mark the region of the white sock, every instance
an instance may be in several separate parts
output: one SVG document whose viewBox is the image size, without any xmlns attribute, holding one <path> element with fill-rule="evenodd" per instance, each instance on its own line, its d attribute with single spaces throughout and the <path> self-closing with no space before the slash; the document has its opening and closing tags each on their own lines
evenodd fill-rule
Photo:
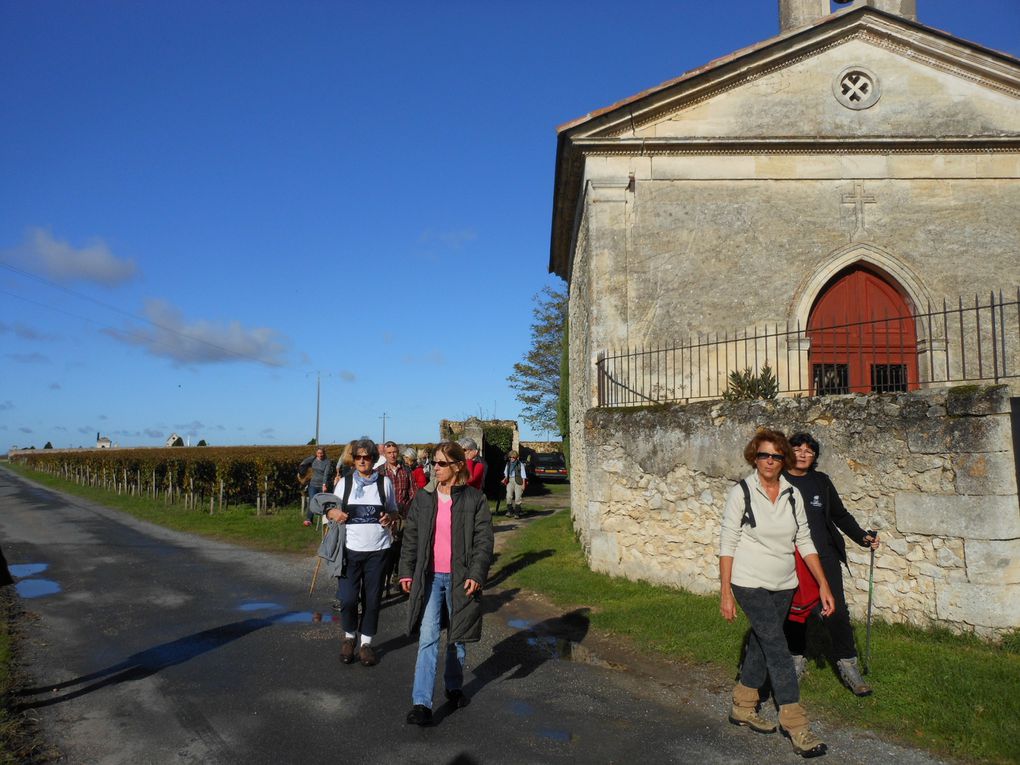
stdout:
<svg viewBox="0 0 1020 765">
<path fill-rule="evenodd" d="M 356 633 L 350 633 L 345 631 L 344 635 L 346 640 L 347 639 L 353 639 L 356 637 Z"/>
<path fill-rule="evenodd" d="M 372 636 L 361 635 L 361 644 L 362 646 L 366 645 L 370 645 L 372 641 Z"/>
</svg>

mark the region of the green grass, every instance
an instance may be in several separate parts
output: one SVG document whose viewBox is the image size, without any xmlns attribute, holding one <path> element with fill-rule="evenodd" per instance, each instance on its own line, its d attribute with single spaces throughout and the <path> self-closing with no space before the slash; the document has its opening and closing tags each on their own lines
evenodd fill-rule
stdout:
<svg viewBox="0 0 1020 765">
<path fill-rule="evenodd" d="M 815 656 L 802 685 L 803 699 L 811 713 L 842 724 L 871 729 L 879 735 L 971 761 L 1001 763 L 1020 762 L 1020 640 L 1015 633 L 996 646 L 975 638 L 882 623 L 873 625 L 870 682 L 876 690 L 872 698 L 858 699 L 845 690 L 827 663 Z M 672 659 L 718 667 L 722 676 L 734 674 L 747 624 L 742 614 L 732 626 L 721 619 L 716 596 L 699 596 L 668 588 L 592 573 L 587 567 L 566 511 L 530 523 L 509 542 L 493 569 L 496 577 L 504 566 L 513 571 L 505 583 L 543 593 L 563 609 L 590 606 L 591 626 L 629 637 L 639 647 Z M 820 641 L 820 628 L 811 637 L 816 646 Z M 863 642 L 863 628 L 860 624 L 858 639 Z"/>
<path fill-rule="evenodd" d="M 80 486 L 57 477 L 13 463 L 3 467 L 43 485 L 73 495 L 88 499 L 169 528 L 267 551 L 313 555 L 321 538 L 315 528 L 303 527 L 299 506 L 278 508 L 270 514 L 257 515 L 253 506 L 241 505 L 209 514 L 207 509 L 184 510 L 180 505 L 165 505 L 163 501 L 117 494 L 106 489 Z"/>
</svg>

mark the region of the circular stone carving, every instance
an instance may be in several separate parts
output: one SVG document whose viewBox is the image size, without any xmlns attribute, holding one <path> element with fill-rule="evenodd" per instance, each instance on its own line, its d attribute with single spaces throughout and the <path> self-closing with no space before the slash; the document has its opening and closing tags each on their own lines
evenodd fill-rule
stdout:
<svg viewBox="0 0 1020 765">
<path fill-rule="evenodd" d="M 876 103 L 880 96 L 880 84 L 876 75 L 866 68 L 859 66 L 850 66 L 841 71 L 833 81 L 833 92 L 838 102 L 849 109 L 858 110 L 867 109 Z"/>
</svg>

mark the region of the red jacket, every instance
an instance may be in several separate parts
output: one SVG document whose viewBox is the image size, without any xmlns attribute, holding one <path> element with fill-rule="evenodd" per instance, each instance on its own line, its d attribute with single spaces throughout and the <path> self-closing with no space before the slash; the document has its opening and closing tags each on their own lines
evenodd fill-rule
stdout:
<svg viewBox="0 0 1020 765">
<path fill-rule="evenodd" d="M 483 485 L 485 466 L 481 461 L 467 459 L 466 464 L 470 475 L 467 482 L 467 486 L 471 486 L 483 492 Z"/>
</svg>

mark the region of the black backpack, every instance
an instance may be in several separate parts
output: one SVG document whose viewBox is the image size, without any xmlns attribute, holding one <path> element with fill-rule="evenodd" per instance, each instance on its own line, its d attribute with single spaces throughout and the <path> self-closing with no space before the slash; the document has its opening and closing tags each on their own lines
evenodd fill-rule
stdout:
<svg viewBox="0 0 1020 765">
<path fill-rule="evenodd" d="M 354 480 L 353 473 L 343 479 L 345 484 L 342 498 L 341 499 L 341 509 L 346 515 L 348 506 L 349 498 Z M 385 483 L 386 477 L 380 474 L 377 480 L 380 484 L 378 489 L 383 508 L 383 512 L 387 512 L 386 507 L 386 496 Z"/>
</svg>

